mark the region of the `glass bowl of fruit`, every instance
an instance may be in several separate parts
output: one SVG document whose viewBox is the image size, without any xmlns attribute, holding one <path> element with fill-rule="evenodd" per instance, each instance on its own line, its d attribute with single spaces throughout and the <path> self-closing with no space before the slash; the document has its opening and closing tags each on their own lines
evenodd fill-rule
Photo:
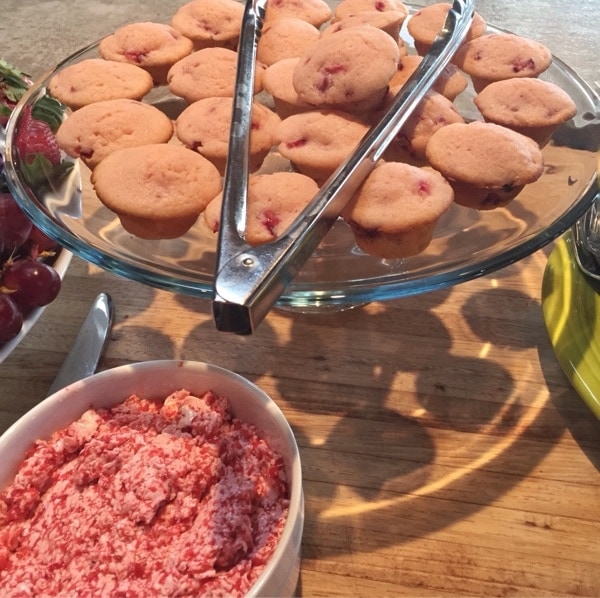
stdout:
<svg viewBox="0 0 600 598">
<path fill-rule="evenodd" d="M 12 109 L 31 84 L 29 78 L 17 69 L 0 60 L 0 364 L 11 353 L 38 320 L 47 305 L 53 301 L 59 293 L 64 275 L 73 255 L 40 231 L 25 214 L 11 195 L 4 179 L 4 128 Z M 47 162 L 55 159 L 57 149 L 51 133 L 54 119 L 51 105 L 41 112 L 29 116 L 30 123 L 21 143 L 32 177 L 39 170 L 43 170 Z"/>
</svg>

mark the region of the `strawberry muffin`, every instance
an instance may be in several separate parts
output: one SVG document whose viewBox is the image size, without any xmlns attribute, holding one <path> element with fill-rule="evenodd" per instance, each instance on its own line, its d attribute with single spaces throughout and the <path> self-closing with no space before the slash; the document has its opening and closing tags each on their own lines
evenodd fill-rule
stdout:
<svg viewBox="0 0 600 598">
<path fill-rule="evenodd" d="M 476 93 L 480 91 L 491 82 L 513 78 L 521 78 L 526 77 L 535 78 L 548 69 L 552 61 L 552 56 L 549 50 L 539 42 L 508 33 L 493 33 L 476 38 L 463 44 L 454 56 L 453 61 L 461 70 L 470 76 Z"/>
<path fill-rule="evenodd" d="M 272 22 L 280 18 L 289 17 L 297 18 L 305 21 L 319 28 L 331 18 L 332 11 L 328 3 L 324 0 L 268 0 L 266 10 L 265 23 Z"/>
<path fill-rule="evenodd" d="M 407 22 L 407 30 L 413 39 L 416 50 L 418 54 L 425 55 L 444 26 L 447 15 L 452 5 L 449 3 L 435 3 L 419 9 Z M 481 36 L 486 33 L 487 25 L 484 19 L 479 13 L 475 12 L 473 18 L 471 25 L 464 40 L 467 41 Z"/>
<path fill-rule="evenodd" d="M 276 137 L 280 154 L 291 162 L 298 171 L 314 179 L 319 185 L 323 184 L 336 169 L 348 158 L 367 132 L 369 128 L 366 122 L 348 113 L 321 110 L 299 113 L 283 120 L 276 130 Z"/>
<path fill-rule="evenodd" d="M 406 17 L 405 11 L 391 10 L 381 12 L 376 10 L 366 10 L 360 12 L 354 13 L 344 17 L 336 22 L 332 23 L 321 32 L 321 36 L 327 36 L 342 30 L 358 26 L 366 25 L 375 27 L 387 33 L 404 48 L 404 44 L 399 37 L 400 29 Z"/>
<path fill-rule="evenodd" d="M 425 151 L 430 138 L 438 129 L 452 123 L 464 123 L 464 120 L 452 102 L 442 95 L 434 91 L 430 91 L 412 113 L 388 149 L 386 156 L 394 155 L 393 152 L 400 152 L 400 155 L 404 154 L 403 162 L 406 158 L 410 161 L 425 162 L 426 158 Z"/>
<path fill-rule="evenodd" d="M 532 138 L 542 147 L 547 143 L 558 126 L 575 116 L 577 109 L 575 102 L 564 90 L 553 83 L 536 78 L 513 78 L 490 83 L 474 98 L 474 102 L 486 121 L 504 126 Z"/>
<path fill-rule="evenodd" d="M 238 55 L 235 51 L 220 47 L 211 47 L 196 51 L 175 63 L 168 72 L 167 81 L 170 92 L 190 103 L 209 97 L 234 97 Z M 262 76 L 257 72 L 254 83 L 254 93 L 258 94 L 262 89 Z"/>
<path fill-rule="evenodd" d="M 302 56 L 313 42 L 319 39 L 321 33 L 315 26 L 299 18 L 286 17 L 265 23 L 257 48 L 257 60 L 264 65 L 269 66 L 282 59 Z"/>
<path fill-rule="evenodd" d="M 528 137 L 496 124 L 474 121 L 468 124 L 456 123 L 439 128 L 431 137 L 426 148 L 426 156 L 431 166 L 441 173 L 452 185 L 455 195 L 455 202 L 461 205 L 481 210 L 488 210 L 504 206 L 514 199 L 526 184 L 533 183 L 542 175 L 544 167 L 543 156 L 537 143 Z"/>
<path fill-rule="evenodd" d="M 452 101 L 469 86 L 466 77 L 459 70 L 456 66 L 450 63 L 443 70 L 441 74 L 432 87 L 436 91 L 440 93 Z M 410 77 L 418 68 L 424 57 L 412 54 L 401 57 L 397 71 L 390 81 L 389 85 L 391 95 L 395 96 Z"/>
<path fill-rule="evenodd" d="M 221 178 L 216 168 L 207 160 L 197 153 L 177 145 L 167 144 L 152 144 L 117 150 L 101 161 L 92 173 L 91 181 L 99 199 L 108 209 L 117 214 L 124 229 L 135 236 L 145 239 L 170 239 L 180 237 L 188 231 L 208 204 L 221 191 Z"/>
<path fill-rule="evenodd" d="M 204 98 L 189 105 L 178 117 L 175 124 L 176 137 L 188 148 L 197 152 L 212 162 L 221 174 L 224 174 L 228 156 L 233 98 Z M 261 103 L 254 102 L 252 112 L 249 157 L 249 168 L 251 172 L 258 170 L 275 142 L 275 131 L 281 119 L 270 109 Z"/>
<path fill-rule="evenodd" d="M 62 103 L 74 110 L 95 102 L 120 98 L 140 100 L 153 88 L 153 81 L 151 75 L 145 70 L 136 65 L 97 58 L 92 58 L 66 66 L 54 75 L 48 83 L 48 93 Z"/>
<path fill-rule="evenodd" d="M 275 112 L 283 119 L 294 114 L 305 111 L 312 110 L 315 106 L 302 101 L 299 97 L 293 85 L 293 74 L 299 58 L 289 58 L 280 60 L 265 69 L 262 79 L 264 90 L 272 96 Z"/>
<path fill-rule="evenodd" d="M 238 44 L 244 10 L 243 4 L 234 0 L 193 0 L 182 6 L 176 11 L 171 20 L 171 26 L 193 42 L 194 50 L 217 46 L 236 49 Z"/>
<path fill-rule="evenodd" d="M 192 52 L 192 42 L 172 27 L 164 24 L 151 22 L 140 22 L 125 25 L 100 41 L 98 50 L 103 59 L 133 64 L 148 71 L 156 85 L 165 84 L 168 71 L 174 63 Z"/>
<path fill-rule="evenodd" d="M 368 11 L 384 12 L 391 11 L 404 15 L 403 20 L 408 16 L 408 10 L 407 6 L 398 0 L 343 0 L 335 7 L 332 22 L 335 23 L 347 17 L 361 12 Z"/>
<path fill-rule="evenodd" d="M 342 110 L 358 114 L 363 114 L 379 106 L 387 93 L 389 81 L 396 72 L 399 59 L 399 47 L 390 36 L 379 29 L 368 26 L 361 26 L 339 31 L 333 35 L 323 37 L 313 44 L 301 58 L 295 69 L 293 77 L 293 85 L 301 100 L 319 107 Z"/>
<path fill-rule="evenodd" d="M 116 99 L 97 102 L 85 106 L 70 115 L 60 126 L 56 134 L 56 139 L 59 146 L 68 155 L 74 158 L 80 158 L 91 170 L 104 158 L 118 149 L 156 143 L 167 143 L 173 135 L 173 122 L 162 111 L 151 105 L 134 100 L 124 99 Z"/>
<path fill-rule="evenodd" d="M 302 174 L 293 172 L 274 172 L 276 173 L 253 175 L 249 177 L 245 238 L 250 245 L 255 246 L 275 240 L 283 234 L 296 217 L 316 195 L 319 188 L 314 180 Z M 207 207 L 204 213 L 205 222 L 213 232 L 217 232 L 220 224 L 222 201 L 222 194 L 219 194 Z"/>
<path fill-rule="evenodd" d="M 437 172 L 430 168 L 421 168 L 397 162 L 381 162 L 373 170 L 342 212 L 342 216 L 352 229 L 356 243 L 365 252 L 384 259 L 394 259 L 408 257 L 424 251 L 430 243 L 438 220 L 451 206 L 453 201 L 453 191 L 447 181 Z"/>
</svg>

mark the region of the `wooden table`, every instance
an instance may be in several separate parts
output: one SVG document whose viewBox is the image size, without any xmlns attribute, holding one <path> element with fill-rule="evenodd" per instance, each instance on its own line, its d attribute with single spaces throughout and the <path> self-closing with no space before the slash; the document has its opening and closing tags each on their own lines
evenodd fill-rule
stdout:
<svg viewBox="0 0 600 598">
<path fill-rule="evenodd" d="M 299 595 L 308 596 L 567 596 L 600 596 L 600 424 L 570 386 L 551 349 L 540 309 L 541 285 L 550 246 L 505 269 L 446 290 L 348 311 L 316 315 L 274 311 L 251 337 L 241 337 L 215 332 L 209 302 L 175 295 L 117 277 L 74 258 L 58 300 L 50 306 L 29 335 L 0 368 L 0 429 L 4 428 L 43 398 L 97 292 L 108 290 L 116 302 L 116 323 L 102 369 L 134 361 L 176 357 L 210 362 L 235 370 L 256 382 L 279 403 L 296 433 L 303 462 L 306 516 Z M 81 0 L 65 3 L 7 0 L 11 9 L 0 26 L 6 59 L 37 74 L 72 51 L 128 20 L 140 20 L 139 4 Z M 479 2 L 478 9 L 492 22 L 522 34 L 549 40 L 549 46 L 588 79 L 597 77 L 599 49 L 596 12 L 591 2 L 579 4 L 566 21 L 551 13 L 565 4 L 558 0 L 488 1 Z M 168 2 L 148 2 L 148 15 L 168 14 Z M 76 29 L 84 24 L 93 34 Z"/>
</svg>

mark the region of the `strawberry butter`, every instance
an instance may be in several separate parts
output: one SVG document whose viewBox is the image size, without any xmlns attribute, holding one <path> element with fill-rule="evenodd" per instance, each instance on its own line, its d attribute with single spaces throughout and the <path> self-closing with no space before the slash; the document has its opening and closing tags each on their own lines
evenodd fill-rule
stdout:
<svg viewBox="0 0 600 598">
<path fill-rule="evenodd" d="M 75 422 L 47 439 L 34 443 L 11 484 L 0 495 L 0 584 L 4 596 L 83 595 L 156 596 L 243 595 L 252 587 L 276 547 L 288 515 L 288 486 L 282 458 L 270 448 L 255 428 L 232 417 L 227 398 L 208 392 L 199 398 L 182 389 L 162 401 L 150 401 L 133 396 L 111 409 L 88 410 Z"/>
</svg>

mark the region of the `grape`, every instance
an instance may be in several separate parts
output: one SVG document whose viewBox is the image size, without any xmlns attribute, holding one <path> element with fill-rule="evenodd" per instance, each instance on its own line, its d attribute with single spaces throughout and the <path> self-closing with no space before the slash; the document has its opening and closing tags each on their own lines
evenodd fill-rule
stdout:
<svg viewBox="0 0 600 598">
<path fill-rule="evenodd" d="M 23 324 L 23 316 L 20 310 L 7 294 L 0 293 L 0 344 L 4 343 L 13 338 L 20 332 Z"/>
<path fill-rule="evenodd" d="M 9 254 L 15 249 L 20 247 L 28 238 L 32 230 L 33 225 L 9 193 L 0 193 L 0 254 Z"/>
<path fill-rule="evenodd" d="M 61 278 L 53 267 L 40 261 L 29 259 L 22 259 L 5 266 L 2 278 L 2 284 L 9 291 L 11 300 L 15 302 L 19 308 L 23 310 L 48 304 L 57 297 L 61 284 Z"/>
<path fill-rule="evenodd" d="M 44 252 L 55 251 L 58 247 L 58 243 L 49 237 L 34 225 L 33 226 L 26 242 L 28 247 L 32 250 L 37 249 L 38 252 Z"/>
</svg>

